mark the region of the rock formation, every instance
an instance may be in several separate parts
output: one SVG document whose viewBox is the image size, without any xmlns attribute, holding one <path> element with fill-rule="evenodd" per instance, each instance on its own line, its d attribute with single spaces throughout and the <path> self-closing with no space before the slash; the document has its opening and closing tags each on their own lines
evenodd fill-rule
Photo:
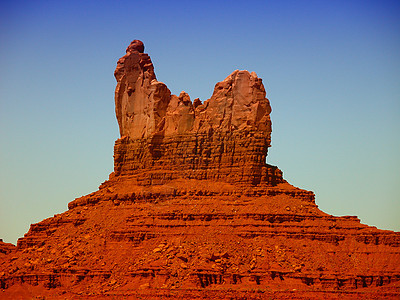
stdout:
<svg viewBox="0 0 400 300">
<path fill-rule="evenodd" d="M 157 81 L 150 57 L 144 53 L 144 44 L 136 40 L 130 44 L 114 71 L 117 82 L 115 97 L 116 112 L 121 138 L 116 141 L 114 151 L 114 171 L 98 191 L 71 201 L 68 211 L 32 225 L 28 233 L 18 241 L 17 247 L 0 245 L 0 282 L 2 299 L 39 296 L 63 299 L 70 297 L 87 299 L 116 298 L 126 297 L 152 299 L 166 298 L 191 299 L 263 299 L 267 298 L 292 299 L 397 299 L 400 295 L 400 234 L 363 225 L 357 217 L 333 217 L 319 210 L 312 192 L 294 187 L 285 181 L 279 168 L 266 164 L 266 158 L 271 139 L 270 105 L 261 79 L 253 72 L 235 71 L 224 80 L 216 84 L 213 95 L 203 103 L 198 99 L 191 101 L 188 94 L 172 95 L 164 83 Z"/>
<path fill-rule="evenodd" d="M 217 180 L 245 185 L 256 185 L 261 183 L 276 184 L 283 181 L 280 171 L 276 168 L 265 164 L 266 157 L 271 138 L 270 105 L 262 81 L 254 72 L 236 70 L 223 81 L 216 84 L 212 97 L 202 104 L 198 98 L 192 103 L 188 94 L 183 91 L 179 96 L 173 95 L 164 83 L 157 81 L 150 57 L 143 53 L 144 47 L 140 41 L 133 41 L 126 51 L 126 55 L 119 60 L 115 73 L 117 84 L 115 95 L 116 114 L 119 125 L 121 137 L 115 144 L 115 176 L 136 175 L 139 184 L 162 184 L 172 179 L 182 178 L 204 180 Z"/>
</svg>

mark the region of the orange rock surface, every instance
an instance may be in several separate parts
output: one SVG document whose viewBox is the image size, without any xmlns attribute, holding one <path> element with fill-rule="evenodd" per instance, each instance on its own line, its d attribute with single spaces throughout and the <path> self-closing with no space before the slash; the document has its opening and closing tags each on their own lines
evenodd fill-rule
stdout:
<svg viewBox="0 0 400 300">
<path fill-rule="evenodd" d="M 144 53 L 144 44 L 136 39 L 127 49 L 126 55 L 119 60 L 115 72 L 117 83 L 115 95 L 116 113 L 121 135 L 114 147 L 114 171 L 97 191 L 70 202 L 68 211 L 32 225 L 28 233 L 18 240 L 17 247 L 0 242 L 0 299 L 11 299 L 39 297 L 57 299 L 322 299 L 398 299 L 400 295 L 400 233 L 378 229 L 362 224 L 356 216 L 334 217 L 319 210 L 312 192 L 294 187 L 285 181 L 279 168 L 265 163 L 271 135 L 270 107 L 262 81 L 254 72 L 235 71 L 224 80 L 216 84 L 212 97 L 203 103 L 197 98 L 192 103 L 188 94 L 172 95 L 164 83 L 157 81 L 150 57 Z"/>
</svg>

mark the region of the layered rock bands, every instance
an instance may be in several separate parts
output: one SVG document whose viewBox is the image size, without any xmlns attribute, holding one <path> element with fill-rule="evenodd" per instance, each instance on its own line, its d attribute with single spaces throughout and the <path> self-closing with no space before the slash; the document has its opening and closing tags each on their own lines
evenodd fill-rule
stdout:
<svg viewBox="0 0 400 300">
<path fill-rule="evenodd" d="M 126 55 L 119 60 L 115 73 L 117 84 L 115 95 L 116 114 L 120 130 L 121 138 L 116 142 L 114 152 L 115 176 L 135 175 L 139 184 L 161 184 L 173 179 L 181 178 L 230 182 L 242 185 L 275 184 L 283 181 L 281 172 L 275 167 L 266 165 L 265 161 L 271 137 L 270 105 L 262 81 L 254 72 L 242 71 L 235 71 L 222 82 L 217 83 L 211 98 L 203 103 L 198 98 L 192 103 L 188 94 L 182 91 L 179 96 L 173 95 L 164 83 L 157 81 L 150 57 L 143 53 L 144 45 L 139 41 L 134 41 L 127 49 Z"/>
<path fill-rule="evenodd" d="M 236 71 L 217 84 L 211 97 L 203 103 L 198 99 L 191 101 L 188 94 L 172 95 L 164 83 L 157 81 L 150 57 L 144 53 L 144 44 L 136 39 L 128 47 L 125 55 L 118 62 L 115 74 L 117 81 L 115 104 L 121 138 L 116 141 L 114 151 L 114 171 L 97 191 L 70 202 L 68 211 L 32 225 L 28 233 L 18 241 L 17 247 L 0 242 L 0 298 L 8 299 L 40 297 L 54 299 L 72 298 L 77 299 L 242 299 L 398 299 L 400 295 L 400 234 L 361 224 L 357 216 L 334 217 L 319 210 L 312 192 L 293 187 L 283 179 L 282 173 L 277 167 L 266 164 L 266 158 L 271 141 L 270 105 L 262 82 L 254 72 Z"/>
</svg>

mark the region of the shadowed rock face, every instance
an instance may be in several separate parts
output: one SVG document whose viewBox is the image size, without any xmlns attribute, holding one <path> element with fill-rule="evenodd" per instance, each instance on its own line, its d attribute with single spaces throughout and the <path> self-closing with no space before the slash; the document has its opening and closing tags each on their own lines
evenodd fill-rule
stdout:
<svg viewBox="0 0 400 300">
<path fill-rule="evenodd" d="M 246 71 L 235 71 L 224 80 L 216 84 L 212 97 L 203 103 L 197 98 L 192 103 L 188 94 L 172 95 L 165 84 L 156 80 L 152 63 L 141 42 L 136 40 L 130 44 L 125 55 L 119 60 L 115 73 L 117 84 L 115 96 L 116 112 L 121 134 L 114 147 L 114 171 L 97 191 L 70 202 L 68 211 L 31 225 L 28 233 L 18 240 L 17 247 L 0 242 L 0 299 L 121 299 L 376 299 L 400 299 L 400 233 L 378 229 L 360 223 L 358 218 L 353 216 L 335 217 L 322 212 L 315 203 L 314 193 L 294 187 L 285 181 L 280 170 L 265 163 L 271 135 L 270 107 L 260 78 Z"/>
<path fill-rule="evenodd" d="M 142 183 L 148 182 L 152 184 L 163 183 L 171 179 L 183 178 L 208 179 L 252 185 L 257 185 L 261 183 L 273 185 L 283 181 L 281 173 L 276 167 L 265 165 L 267 152 L 271 139 L 271 123 L 270 116 L 271 108 L 261 79 L 253 72 L 236 70 L 224 80 L 216 84 L 211 98 L 202 103 L 198 98 L 192 103 L 188 94 L 183 92 L 178 96 L 172 94 L 164 83 L 157 81 L 151 60 L 148 55 L 143 53 L 143 44 L 135 39 L 127 49 L 127 53 L 119 60 L 115 73 L 117 84 L 115 95 L 116 113 L 120 129 L 121 139 L 115 143 L 115 176 L 142 174 L 138 180 Z M 164 175 L 156 174 L 157 170 L 163 170 Z"/>
</svg>

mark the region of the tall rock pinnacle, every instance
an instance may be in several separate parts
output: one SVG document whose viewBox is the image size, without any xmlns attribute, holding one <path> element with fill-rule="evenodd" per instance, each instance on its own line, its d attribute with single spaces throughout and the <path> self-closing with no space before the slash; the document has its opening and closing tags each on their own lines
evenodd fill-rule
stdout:
<svg viewBox="0 0 400 300">
<path fill-rule="evenodd" d="M 271 110 L 262 81 L 254 72 L 236 70 L 223 81 L 216 84 L 212 97 L 203 104 L 199 103 L 194 107 L 188 94 L 183 91 L 179 96 L 173 95 L 164 83 L 157 81 L 150 57 L 144 53 L 144 44 L 135 39 L 126 50 L 126 55 L 119 59 L 115 73 L 117 84 L 115 95 L 116 113 L 120 129 L 121 136 L 127 136 L 132 139 L 143 138 L 158 134 L 168 135 L 205 132 L 211 130 L 219 132 L 231 132 L 236 130 L 261 131 L 269 138 L 271 131 L 271 122 L 269 116 Z"/>
<path fill-rule="evenodd" d="M 148 173 L 148 177 L 152 177 L 151 172 L 160 167 L 172 178 L 216 179 L 229 182 L 244 183 L 252 185 L 262 183 L 275 184 L 282 181 L 280 170 L 266 165 L 267 150 L 270 145 L 271 135 L 270 105 L 261 79 L 253 72 L 236 70 L 224 80 L 216 84 L 211 98 L 202 103 L 198 98 L 192 103 L 188 94 L 182 91 L 179 96 L 173 95 L 164 83 L 157 81 L 150 57 L 144 53 L 144 44 L 135 39 L 127 49 L 126 54 L 118 62 L 115 72 L 117 83 L 115 94 L 116 113 L 122 139 L 117 141 L 115 151 L 115 175 L 133 175 L 137 173 Z M 152 139 L 145 142 L 147 146 L 143 147 L 142 139 Z M 139 156 L 133 149 L 141 149 Z"/>
<path fill-rule="evenodd" d="M 163 116 L 158 116 L 159 112 L 165 111 L 166 107 L 158 107 L 167 104 L 170 94 L 168 88 L 163 84 L 156 81 L 153 65 L 149 56 L 143 52 L 145 47 L 141 41 L 135 40 L 126 48 L 126 55 L 119 59 L 116 69 L 114 73 L 118 83 L 115 92 L 115 100 L 116 114 L 120 129 L 121 136 L 128 136 L 132 138 L 142 138 L 148 136 L 155 131 L 155 127 Z"/>
</svg>

